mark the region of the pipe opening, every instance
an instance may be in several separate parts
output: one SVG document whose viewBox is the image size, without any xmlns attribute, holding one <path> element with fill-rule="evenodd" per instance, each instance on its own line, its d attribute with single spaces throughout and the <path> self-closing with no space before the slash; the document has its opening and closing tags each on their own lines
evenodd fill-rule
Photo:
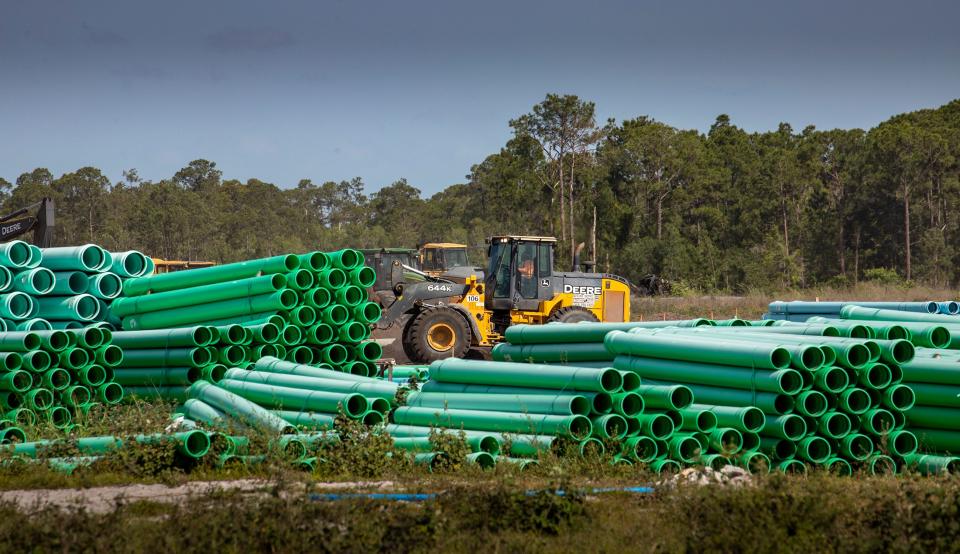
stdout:
<svg viewBox="0 0 960 554">
<path fill-rule="evenodd" d="M 906 456 L 916 452 L 918 446 L 918 442 L 916 437 L 913 433 L 906 431 L 895 433 L 892 443 L 892 451 L 899 456 Z"/>
<path fill-rule="evenodd" d="M 621 410 L 625 416 L 634 416 L 642 412 L 644 408 L 644 401 L 640 395 L 635 393 L 627 393 L 622 396 L 620 400 L 621 402 Z"/>
<path fill-rule="evenodd" d="M 943 348 L 947 346 L 951 339 L 950 333 L 946 328 L 940 327 L 934 327 L 930 334 L 930 342 L 937 348 Z"/>
<path fill-rule="evenodd" d="M 648 462 L 656 458 L 658 451 L 656 443 L 654 440 L 648 437 L 638 437 L 633 443 L 632 453 L 634 458 L 642 462 Z"/>
<path fill-rule="evenodd" d="M 871 473 L 875 475 L 891 475 L 896 473 L 896 466 L 892 459 L 886 456 L 879 455 L 870 460 L 870 465 Z"/>
<path fill-rule="evenodd" d="M 360 253 L 358 251 L 351 249 L 346 249 L 341 251 L 339 257 L 340 264 L 345 268 L 350 269 L 354 269 L 363 263 Z"/>
<path fill-rule="evenodd" d="M 935 302 L 931 301 L 926 304 L 926 308 L 928 313 L 933 314 L 935 314 L 939 312 L 939 305 Z"/>
<path fill-rule="evenodd" d="M 30 389 L 33 384 L 33 378 L 28 372 L 20 370 L 14 370 L 11 374 L 11 382 L 10 384 L 14 391 L 21 393 Z M 69 375 L 67 375 L 67 381 L 69 384 Z"/>
<path fill-rule="evenodd" d="M 288 354 L 295 363 L 308 365 L 312 363 L 314 358 L 312 350 L 304 346 L 298 346 L 290 350 Z M 338 363 L 343 363 L 344 360 Z"/>
<path fill-rule="evenodd" d="M 135 276 L 141 275 L 147 270 L 147 263 L 144 255 L 136 251 L 132 251 L 125 254 L 122 258 L 121 264 L 123 269 L 128 275 Z"/>
<path fill-rule="evenodd" d="M 356 306 L 365 300 L 363 289 L 356 286 L 350 285 L 339 290 L 343 291 L 339 295 L 342 301 L 342 303 L 348 306 Z"/>
<path fill-rule="evenodd" d="M 304 305 L 297 308 L 291 313 L 294 317 L 298 325 L 305 327 L 309 326 L 315 322 L 317 317 L 316 312 L 312 307 Z"/>
<path fill-rule="evenodd" d="M 186 380 L 191 384 L 199 380 L 203 377 L 203 371 L 199 368 L 195 367 L 191 367 L 187 369 Z"/>
<path fill-rule="evenodd" d="M 351 394 L 346 396 L 345 400 L 342 404 L 343 408 L 347 415 L 354 418 L 359 416 L 368 410 L 368 403 L 364 397 L 358 394 Z"/>
<path fill-rule="evenodd" d="M 94 364 L 87 367 L 84 373 L 86 384 L 89 386 L 96 387 L 105 383 L 107 377 L 105 369 L 102 366 Z"/>
<path fill-rule="evenodd" d="M 291 325 L 286 325 L 281 332 L 281 337 L 283 342 L 288 345 L 293 345 L 299 343 L 302 339 L 302 332 L 298 327 Z"/>
<path fill-rule="evenodd" d="M 700 455 L 702 449 L 700 443 L 692 437 L 683 437 L 678 440 L 674 441 L 673 453 L 682 461 L 686 463 L 691 463 Z"/>
<path fill-rule="evenodd" d="M 749 407 L 743 410 L 741 417 L 741 423 L 746 431 L 756 432 L 763 428 L 766 418 L 763 412 L 759 408 Z"/>
<path fill-rule="evenodd" d="M 585 397 L 577 395 L 570 400 L 569 405 L 570 413 L 578 415 L 589 415 L 591 408 L 591 402 Z"/>
<path fill-rule="evenodd" d="M 344 287 L 347 281 L 347 276 L 345 272 L 338 268 L 331 268 L 324 273 L 325 279 L 325 283 L 329 288 L 338 289 Z"/>
<path fill-rule="evenodd" d="M 830 460 L 827 466 L 827 470 L 831 473 L 833 473 L 839 476 L 848 476 L 852 475 L 852 467 L 847 461 L 840 458 L 835 458 Z"/>
<path fill-rule="evenodd" d="M 31 298 L 27 295 L 21 292 L 14 292 L 6 295 L 7 307 L 8 311 L 15 317 L 21 319 L 29 316 L 33 308 L 33 303 Z"/>
<path fill-rule="evenodd" d="M 206 433 L 198 430 L 188 432 L 182 441 L 182 448 L 187 455 L 194 458 L 200 458 L 208 452 L 210 447 L 210 440 Z"/>
<path fill-rule="evenodd" d="M 635 392 L 641 385 L 641 379 L 638 374 L 631 371 L 621 372 L 622 382 L 622 390 L 625 392 Z"/>
<path fill-rule="evenodd" d="M 584 439 L 590 435 L 592 431 L 592 424 L 588 417 L 576 415 L 569 418 L 568 429 L 571 436 L 577 439 Z"/>
<path fill-rule="evenodd" d="M 606 393 L 598 393 L 594 395 L 592 402 L 592 408 L 593 412 L 600 415 L 610 413 L 613 408 L 613 404 L 611 396 Z"/>
<path fill-rule="evenodd" d="M 387 414 L 391 408 L 390 402 L 384 398 L 376 397 L 369 400 L 369 405 L 370 409 L 377 411 L 383 414 Z M 495 437 L 487 436 L 481 442 L 481 446 L 487 440 L 493 440 L 496 444 L 497 451 L 499 451 L 499 442 Z M 487 448 L 482 449 L 492 453 L 496 453 Z"/>
<path fill-rule="evenodd" d="M 714 432 L 714 436 L 719 444 L 722 451 L 731 453 L 736 452 L 741 449 L 743 440 L 742 434 L 735 429 L 729 428 L 725 429 L 719 429 Z"/>
<path fill-rule="evenodd" d="M 339 344 L 334 344 L 326 348 L 325 352 L 329 362 L 336 365 L 343 363 L 347 360 L 348 353 L 345 347 Z"/>
<path fill-rule="evenodd" d="M 53 395 L 49 390 L 43 389 L 35 389 L 28 393 L 26 397 L 30 400 L 30 404 L 37 409 L 44 410 L 51 406 L 53 402 Z"/>
<path fill-rule="evenodd" d="M 870 396 L 862 389 L 855 388 L 853 389 L 849 389 L 842 394 L 841 399 L 844 401 L 843 405 L 846 410 L 857 415 L 863 413 L 869 409 L 871 401 Z"/>
<path fill-rule="evenodd" d="M 793 397 L 784 394 L 780 394 L 775 397 L 773 406 L 776 412 L 780 414 L 789 414 L 794 410 L 795 404 Z"/>
<path fill-rule="evenodd" d="M 47 294 L 52 290 L 55 284 L 55 278 L 51 270 L 43 268 L 38 268 L 31 271 L 30 277 L 31 285 L 38 294 Z"/>
<path fill-rule="evenodd" d="M 712 412 L 704 410 L 697 414 L 696 425 L 699 432 L 709 432 L 716 428 L 718 424 L 717 416 Z"/>
<path fill-rule="evenodd" d="M 891 354 L 896 363 L 901 364 L 908 362 L 913 359 L 915 352 L 914 346 L 908 341 L 897 341 L 893 346 Z"/>
<path fill-rule="evenodd" d="M 789 440 L 798 440 L 807 434 L 807 426 L 805 421 L 802 417 L 794 415 L 788 415 L 783 418 L 781 427 L 784 434 Z"/>
<path fill-rule="evenodd" d="M 821 346 L 820 349 L 823 355 L 823 362 L 821 367 L 830 367 L 835 364 L 837 359 L 837 355 L 833 348 L 826 346 Z"/>
<path fill-rule="evenodd" d="M 760 446 L 760 435 L 756 432 L 749 431 L 741 433 L 741 450 L 746 451 L 751 451 L 758 450 Z"/>
<path fill-rule="evenodd" d="M 611 392 L 621 389 L 623 382 L 623 377 L 617 370 L 611 369 L 601 372 L 601 385 L 604 391 Z"/>
<path fill-rule="evenodd" d="M 790 364 L 791 360 L 790 352 L 785 348 L 781 347 L 775 347 L 770 354 L 770 362 L 773 367 L 779 369 L 787 368 Z"/>
<path fill-rule="evenodd" d="M 296 306 L 299 300 L 297 293 L 291 289 L 284 289 L 279 292 L 279 302 L 283 310 L 290 310 Z"/>
<path fill-rule="evenodd" d="M 71 382 L 71 376 L 69 372 L 61 368 L 56 368 L 49 370 L 48 375 L 49 384 L 54 390 L 58 391 L 63 390 L 70 386 Z"/>
<path fill-rule="evenodd" d="M 849 338 L 866 339 L 871 338 L 868 328 L 862 325 L 852 325 L 847 329 Z"/>
<path fill-rule="evenodd" d="M 869 348 L 865 345 L 872 343 L 853 344 L 846 350 L 846 357 L 847 365 L 854 368 L 859 368 L 864 366 L 871 361 L 871 354 Z"/>
<path fill-rule="evenodd" d="M 114 382 L 110 382 L 99 388 L 100 393 L 102 398 L 106 403 L 113 404 L 120 402 L 123 397 L 123 390 L 121 386 Z"/>
<path fill-rule="evenodd" d="M 343 305 L 337 304 L 328 307 L 326 312 L 330 323 L 334 325 L 342 325 L 347 322 L 349 315 L 348 310 Z"/>
<path fill-rule="evenodd" d="M 842 368 L 832 367 L 822 370 L 825 372 L 824 377 L 824 384 L 828 391 L 834 393 L 842 392 L 849 384 L 849 378 L 847 374 Z"/>
<path fill-rule="evenodd" d="M 70 411 L 61 406 L 55 406 L 48 411 L 48 417 L 50 421 L 55 427 L 60 428 L 65 427 L 71 423 L 72 419 Z"/>
<path fill-rule="evenodd" d="M 367 266 L 363 266 L 356 270 L 356 280 L 359 286 L 366 288 L 372 287 L 376 280 L 376 272 L 371 268 Z"/>
<path fill-rule="evenodd" d="M 373 426 L 381 424 L 384 422 L 384 417 L 382 413 L 373 410 L 369 410 L 362 415 L 361 421 L 364 425 L 369 426 Z"/>
<path fill-rule="evenodd" d="M 679 385 L 674 388 L 670 393 L 670 401 L 676 410 L 682 409 L 687 407 L 693 403 L 693 395 L 691 390 L 685 386 Z"/>
<path fill-rule="evenodd" d="M 87 295 L 83 295 L 74 297 L 74 310 L 79 319 L 87 321 L 94 319 L 99 314 L 99 304 L 93 296 Z"/>
<path fill-rule="evenodd" d="M 192 365 L 201 367 L 210 363 L 213 359 L 212 351 L 207 348 L 193 348 L 190 352 L 190 358 L 192 362 Z"/>
<path fill-rule="evenodd" d="M 913 407 L 915 400 L 915 394 L 911 388 L 901 385 L 897 385 L 886 391 L 886 395 L 893 408 L 900 411 L 906 411 Z"/>
<path fill-rule="evenodd" d="M 205 346 L 210 344 L 213 340 L 213 334 L 210 328 L 205 326 L 199 326 L 194 328 L 191 334 L 193 343 L 198 346 Z"/>
<path fill-rule="evenodd" d="M 288 254 L 283 257 L 283 263 L 284 267 L 287 272 L 295 270 L 299 268 L 301 264 L 301 259 L 297 256 L 292 254 Z"/>
<path fill-rule="evenodd" d="M 71 368 L 79 368 L 87 365 L 90 361 L 90 357 L 86 350 L 75 348 L 67 353 L 67 361 Z"/>
<path fill-rule="evenodd" d="M 94 245 L 81 246 L 80 261 L 86 270 L 93 272 L 97 270 L 103 263 L 105 257 L 103 251 Z"/>
<path fill-rule="evenodd" d="M 123 357 L 123 353 L 121 349 L 114 345 L 109 345 L 102 347 L 101 354 L 104 363 L 111 366 L 118 366 L 122 361 Z"/>
<path fill-rule="evenodd" d="M 826 399 L 824 395 L 817 391 L 809 391 L 803 394 L 801 400 L 801 408 L 808 416 L 817 417 L 825 413 L 828 407 Z"/>
<path fill-rule="evenodd" d="M 819 347 L 810 347 L 808 348 L 804 348 L 801 354 L 801 363 L 804 369 L 814 370 L 822 366 L 825 358 L 823 353 Z"/>
<path fill-rule="evenodd" d="M 29 245 L 21 241 L 14 241 L 9 244 L 6 250 L 7 255 L 11 262 L 15 266 L 20 267 L 30 263 L 32 255 Z"/>
<path fill-rule="evenodd" d="M 3 366 L 4 370 L 9 371 L 17 370 L 21 368 L 23 364 L 23 360 L 21 356 L 14 352 L 7 353 L 0 359 Z"/>
<path fill-rule="evenodd" d="M 812 437 L 802 442 L 802 446 L 804 449 L 805 456 L 811 461 L 818 463 L 822 462 L 829 458 L 831 450 L 829 443 L 824 439 L 820 437 Z"/>
<path fill-rule="evenodd" d="M 374 341 L 370 341 L 361 344 L 360 346 L 363 358 L 370 361 L 377 361 L 382 355 L 382 346 L 378 343 Z"/>
<path fill-rule="evenodd" d="M 311 304 L 316 308 L 322 308 L 327 306 L 331 301 L 331 296 L 329 290 L 325 288 L 314 288 L 309 291 L 307 295 L 308 301 Z"/>
<path fill-rule="evenodd" d="M 779 459 L 788 459 L 794 457 L 797 451 L 796 443 L 791 440 L 778 440 L 774 447 L 774 454 Z"/>
<path fill-rule="evenodd" d="M 852 424 L 849 418 L 844 414 L 837 412 L 835 412 L 826 416 L 825 423 L 828 431 L 833 438 L 838 438 L 847 435 L 852 429 Z"/>
<path fill-rule="evenodd" d="M 870 430 L 875 434 L 880 434 L 888 431 L 892 429 L 894 425 L 894 420 L 892 414 L 886 410 L 880 409 L 876 409 L 870 414 L 867 422 L 866 422 Z"/>
</svg>

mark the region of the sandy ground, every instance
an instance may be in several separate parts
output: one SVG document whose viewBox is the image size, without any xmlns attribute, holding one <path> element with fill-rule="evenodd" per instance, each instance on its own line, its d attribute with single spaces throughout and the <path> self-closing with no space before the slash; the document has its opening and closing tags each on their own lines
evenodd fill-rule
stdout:
<svg viewBox="0 0 960 554">
<path fill-rule="evenodd" d="M 83 509 L 98 513 L 110 512 L 120 505 L 143 501 L 177 503 L 213 492 L 234 492 L 252 494 L 269 494 L 277 484 L 266 480 L 246 479 L 247 480 L 190 482 L 181 485 L 147 484 L 95 487 L 83 489 L 50 489 L 10 490 L 0 492 L 0 502 L 12 502 L 21 509 L 32 510 L 47 507 L 57 507 L 63 509 Z M 394 490 L 394 483 L 389 481 L 370 482 L 341 482 L 311 483 L 311 489 L 315 491 L 367 491 L 388 492 Z M 304 483 L 286 483 L 282 494 L 303 494 L 306 488 Z"/>
</svg>

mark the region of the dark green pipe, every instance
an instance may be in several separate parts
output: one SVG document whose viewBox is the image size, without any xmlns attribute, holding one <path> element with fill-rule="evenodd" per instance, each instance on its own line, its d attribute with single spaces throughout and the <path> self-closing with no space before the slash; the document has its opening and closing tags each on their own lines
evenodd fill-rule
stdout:
<svg viewBox="0 0 960 554">
<path fill-rule="evenodd" d="M 139 331 L 120 331 L 113 333 L 113 344 L 124 349 L 172 348 L 179 347 L 189 347 L 206 346 L 212 342 L 213 336 L 209 326 L 195 326 L 185 328 Z"/>
<path fill-rule="evenodd" d="M 185 366 L 202 367 L 212 362 L 210 352 L 204 348 L 172 348 L 168 349 L 125 349 L 121 367 L 180 367 Z"/>
<path fill-rule="evenodd" d="M 910 431 L 914 433 L 919 442 L 920 449 L 926 451 L 934 451 L 942 453 L 947 453 L 960 452 L 960 431 L 954 430 L 932 429 L 916 427 L 911 427 Z"/>
<path fill-rule="evenodd" d="M 922 406 L 931 406 L 956 407 L 960 406 L 960 385 L 940 385 L 928 383 L 909 383 L 909 387 L 913 392 L 915 396 L 915 403 Z"/>
<path fill-rule="evenodd" d="M 706 409 L 695 407 L 695 405 L 679 410 L 683 418 L 683 422 L 681 426 L 682 431 L 705 433 L 709 433 L 718 426 L 717 416 L 711 411 Z"/>
<path fill-rule="evenodd" d="M 828 411 L 816 419 L 817 423 L 817 430 L 822 436 L 832 439 L 840 439 L 849 434 L 852 430 L 852 423 L 850 418 L 845 413 L 834 411 Z"/>
<path fill-rule="evenodd" d="M 154 386 L 189 385 L 199 380 L 202 376 L 201 369 L 196 367 L 158 367 L 156 368 L 125 368 L 116 371 L 115 380 L 119 385 Z"/>
<path fill-rule="evenodd" d="M 837 396 L 838 406 L 844 411 L 850 414 L 857 415 L 863 414 L 870 409 L 870 396 L 865 390 L 853 387 L 844 391 Z"/>
<path fill-rule="evenodd" d="M 916 405 L 911 408 L 906 414 L 910 427 L 929 428 L 933 429 L 954 430 L 960 431 L 960 400 L 957 401 L 956 407 L 951 408 L 936 406 L 928 406 Z"/>
<path fill-rule="evenodd" d="M 759 451 L 778 461 L 792 458 L 796 455 L 797 449 L 795 441 L 779 438 L 761 437 Z"/>
<path fill-rule="evenodd" d="M 828 411 L 828 403 L 826 397 L 820 391 L 807 391 L 797 395 L 795 399 L 795 407 L 797 412 L 804 416 L 812 417 L 816 418 L 821 416 Z"/>
<path fill-rule="evenodd" d="M 758 408 L 754 407 L 735 407 L 700 404 L 691 404 L 689 408 L 695 410 L 703 410 L 712 412 L 717 417 L 717 425 L 721 427 L 731 427 L 743 432 L 757 432 L 764 428 L 766 420 L 764 413 Z"/>
<path fill-rule="evenodd" d="M 849 384 L 849 378 L 847 372 L 842 368 L 834 366 L 832 367 L 825 367 L 819 370 L 813 375 L 815 387 L 827 394 L 836 394 L 841 392 L 847 388 Z"/>
<path fill-rule="evenodd" d="M 788 414 L 794 411 L 794 400 L 791 396 L 764 392 L 753 392 L 744 390 L 689 384 L 687 386 L 693 393 L 695 399 L 699 402 L 706 404 L 732 406 L 756 406 L 767 414 Z M 644 382 L 652 384 L 665 384 L 667 383 L 648 380 Z"/>
<path fill-rule="evenodd" d="M 889 411 L 882 409 L 872 409 L 860 415 L 859 417 L 863 430 L 870 434 L 878 436 L 891 430 L 895 424 L 893 416 Z"/>
<path fill-rule="evenodd" d="M 892 411 L 898 411 L 903 412 L 911 409 L 915 404 L 915 396 L 914 392 L 910 387 L 903 385 L 894 385 L 883 391 L 882 404 L 888 409 Z M 960 399 L 958 399 L 958 405 L 960 405 Z"/>
<path fill-rule="evenodd" d="M 938 475 L 945 474 L 954 475 L 960 472 L 960 458 L 951 456 L 944 456 L 920 454 L 912 454 L 904 457 L 904 462 L 907 467 L 916 470 L 922 475 Z"/>
</svg>

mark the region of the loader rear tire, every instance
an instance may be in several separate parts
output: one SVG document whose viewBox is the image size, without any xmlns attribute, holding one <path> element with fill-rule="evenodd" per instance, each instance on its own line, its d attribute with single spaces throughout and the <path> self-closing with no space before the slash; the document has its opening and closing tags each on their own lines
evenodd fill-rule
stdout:
<svg viewBox="0 0 960 554">
<path fill-rule="evenodd" d="M 410 356 L 413 363 L 430 363 L 437 360 L 454 357 L 462 359 L 471 344 L 470 331 L 464 318 L 457 312 L 451 308 L 440 307 L 426 309 L 414 317 L 408 326 L 403 338 L 404 349 Z"/>
</svg>

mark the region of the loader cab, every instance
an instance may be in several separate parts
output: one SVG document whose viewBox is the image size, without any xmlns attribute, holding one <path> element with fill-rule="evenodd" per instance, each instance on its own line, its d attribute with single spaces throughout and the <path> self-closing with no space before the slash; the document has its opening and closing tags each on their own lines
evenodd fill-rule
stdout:
<svg viewBox="0 0 960 554">
<path fill-rule="evenodd" d="M 553 275 L 553 262 L 556 239 L 552 237 L 514 236 L 498 236 L 488 239 L 488 266 L 484 281 L 484 301 L 486 309 L 495 312 L 500 312 L 513 310 L 534 311 L 539 309 L 542 301 L 554 298 Z"/>
<path fill-rule="evenodd" d="M 434 277 L 439 277 L 449 270 L 458 267 L 468 267 L 467 246 L 462 244 L 450 243 L 426 243 L 420 249 L 420 259 L 421 269 L 426 273 Z"/>
</svg>

